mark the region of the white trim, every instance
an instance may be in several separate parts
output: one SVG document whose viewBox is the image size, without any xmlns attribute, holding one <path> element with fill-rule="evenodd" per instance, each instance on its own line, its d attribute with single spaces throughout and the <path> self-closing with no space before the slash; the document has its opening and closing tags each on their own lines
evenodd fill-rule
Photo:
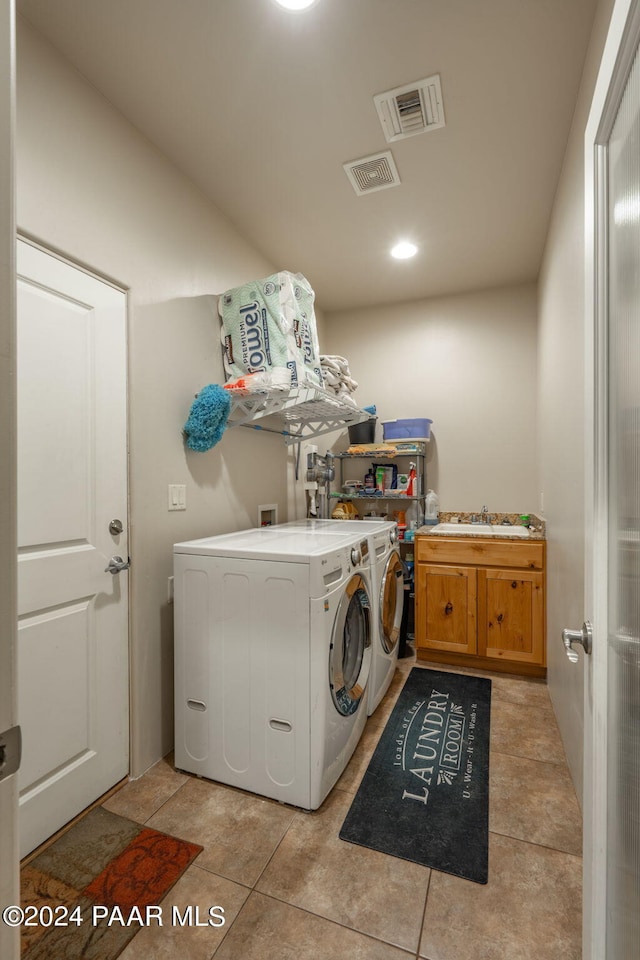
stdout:
<svg viewBox="0 0 640 960">
<path fill-rule="evenodd" d="M 16 425 L 15 242 L 15 12 L 13 0 L 5 0 L 0 6 L 0 567 L 2 574 L 0 585 L 0 733 L 17 724 L 16 686 L 16 595 L 17 573 L 16 540 Z M 17 778 L 16 773 L 0 781 L 0 902 L 3 906 L 19 902 L 18 812 Z M 16 960 L 20 955 L 19 931 L 0 922 L 0 955 L 7 960 Z"/>
<path fill-rule="evenodd" d="M 585 133 L 585 614 L 593 622 L 594 642 L 592 657 L 586 659 L 585 703 L 584 860 L 583 933 L 583 960 L 604 960 L 606 955 L 607 881 L 606 839 L 607 835 L 607 555 L 608 541 L 607 518 L 607 351 L 606 322 L 608 298 L 607 279 L 607 222 L 605 217 L 607 194 L 607 143 L 640 37 L 640 0 L 616 0 L 604 49 Z"/>
<path fill-rule="evenodd" d="M 58 248 L 48 245 L 18 228 L 17 235 L 17 240 L 86 274 L 90 277 L 121 292 L 128 295 L 130 288 L 84 263 L 70 257 Z"/>
</svg>

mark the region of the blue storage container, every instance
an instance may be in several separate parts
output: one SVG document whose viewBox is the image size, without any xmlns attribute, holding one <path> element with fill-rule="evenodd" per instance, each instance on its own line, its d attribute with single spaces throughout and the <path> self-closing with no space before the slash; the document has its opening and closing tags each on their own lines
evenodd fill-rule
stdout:
<svg viewBox="0 0 640 960">
<path fill-rule="evenodd" d="M 430 428 L 433 420 L 424 418 L 412 418 L 410 419 L 400 419 L 396 420 L 382 421 L 383 429 L 383 437 L 384 441 L 394 440 L 415 439 L 424 439 L 428 440 L 430 437 Z"/>
</svg>

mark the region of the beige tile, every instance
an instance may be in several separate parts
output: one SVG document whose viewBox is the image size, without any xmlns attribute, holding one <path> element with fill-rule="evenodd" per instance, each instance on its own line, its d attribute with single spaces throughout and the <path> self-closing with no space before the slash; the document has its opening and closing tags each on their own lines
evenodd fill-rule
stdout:
<svg viewBox="0 0 640 960">
<path fill-rule="evenodd" d="M 369 722 L 374 722 L 384 726 L 390 715 L 401 691 L 406 681 L 410 671 L 404 670 L 397 670 L 391 683 L 385 695 L 373 714 L 369 719 Z"/>
<path fill-rule="evenodd" d="M 582 817 L 568 768 L 564 765 L 533 760 L 492 752 L 490 760 L 490 831 L 542 845 L 579 856 L 582 850 Z"/>
<path fill-rule="evenodd" d="M 112 812 L 143 824 L 189 779 L 186 775 L 178 773 L 166 758 L 157 763 L 140 778 L 127 784 L 102 805 Z"/>
<path fill-rule="evenodd" d="M 336 784 L 336 788 L 354 795 L 366 771 L 376 746 L 384 729 L 384 724 L 372 722 L 373 716 L 367 723 L 360 741 L 348 765 Z"/>
<path fill-rule="evenodd" d="M 250 893 L 249 889 L 214 875 L 192 864 L 161 903 L 163 927 L 158 926 L 155 922 L 139 931 L 121 956 L 121 960 L 176 960 L 209 960 L 222 941 Z M 191 921 L 182 926 L 173 913 L 174 906 L 178 910 L 179 917 Z M 209 921 L 216 923 L 219 916 L 224 918 L 224 925 L 218 927 Z M 215 909 L 210 915 L 210 908 L 221 907 L 224 912 Z M 191 912 L 187 914 L 187 907 L 192 907 Z"/>
<path fill-rule="evenodd" d="M 397 660 L 396 669 L 398 672 L 408 674 L 413 667 L 417 665 L 417 660 L 414 652 L 411 656 L 405 657 Z"/>
<path fill-rule="evenodd" d="M 347 960 L 409 960 L 414 956 L 394 947 L 353 931 L 287 904 L 253 892 L 215 956 L 215 960 Z"/>
<path fill-rule="evenodd" d="M 548 762 L 565 763 L 565 755 L 554 713 L 544 707 L 521 705 L 493 697 L 491 708 L 491 751 L 510 754 Z"/>
<path fill-rule="evenodd" d="M 527 678 L 492 674 L 492 698 L 509 701 L 518 704 L 541 707 L 552 709 L 551 701 L 546 681 Z"/>
<path fill-rule="evenodd" d="M 581 878 L 582 862 L 580 858 L 517 840 L 490 834 L 489 881 L 487 885 L 480 885 L 432 871 L 419 956 L 431 960 L 581 960 Z"/>
<path fill-rule="evenodd" d="M 295 809 L 208 781 L 189 778 L 171 799 L 148 822 L 148 826 L 202 845 L 204 849 L 197 859 L 198 866 L 247 886 L 253 886 L 295 816 Z"/>
<path fill-rule="evenodd" d="M 312 814 L 299 813 L 255 888 L 261 892 L 397 946 L 414 951 L 417 947 L 425 895 L 430 871 L 425 867 L 340 840 L 338 835 L 352 799 L 350 795 L 336 789 L 329 797 L 320 810 Z"/>
</svg>

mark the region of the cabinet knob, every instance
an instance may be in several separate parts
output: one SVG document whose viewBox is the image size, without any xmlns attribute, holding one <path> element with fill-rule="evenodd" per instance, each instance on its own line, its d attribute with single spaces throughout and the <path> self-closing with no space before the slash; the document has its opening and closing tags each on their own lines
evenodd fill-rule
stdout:
<svg viewBox="0 0 640 960">
<path fill-rule="evenodd" d="M 448 602 L 445 607 L 445 614 L 448 615 L 452 613 L 453 611 L 453 606 L 451 602 Z"/>
</svg>

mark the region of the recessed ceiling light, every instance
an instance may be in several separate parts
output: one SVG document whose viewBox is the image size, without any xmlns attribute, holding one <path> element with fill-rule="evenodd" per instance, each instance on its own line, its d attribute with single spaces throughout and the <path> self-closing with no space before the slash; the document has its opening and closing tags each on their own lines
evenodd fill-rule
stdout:
<svg viewBox="0 0 640 960">
<path fill-rule="evenodd" d="M 416 254 L 418 249 L 416 245 L 407 241 L 403 241 L 396 244 L 391 250 L 391 255 L 397 259 L 407 259 L 412 257 Z"/>
<path fill-rule="evenodd" d="M 318 1 L 316 0 L 275 0 L 279 5 L 287 9 L 295 11 L 300 11 L 308 8 Z"/>
</svg>

